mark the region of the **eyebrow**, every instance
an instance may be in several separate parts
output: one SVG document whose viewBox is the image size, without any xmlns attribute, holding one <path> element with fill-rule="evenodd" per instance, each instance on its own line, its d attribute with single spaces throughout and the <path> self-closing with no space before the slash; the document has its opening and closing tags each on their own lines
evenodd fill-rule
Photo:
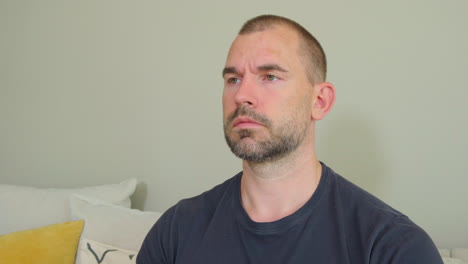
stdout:
<svg viewBox="0 0 468 264">
<path fill-rule="evenodd" d="M 223 78 L 226 74 L 237 74 L 238 72 L 235 67 L 225 67 L 222 72 L 222 74 Z"/>
<path fill-rule="evenodd" d="M 266 64 L 264 65 L 258 66 L 257 69 L 259 71 L 273 71 L 288 72 L 287 70 L 283 68 L 276 64 Z M 226 74 L 238 74 L 238 72 L 236 68 L 234 67 L 225 67 L 222 72 L 222 73 L 223 78 Z"/>
<path fill-rule="evenodd" d="M 288 72 L 287 70 L 283 68 L 276 64 L 267 64 L 257 67 L 258 72 L 259 71 L 275 71 Z"/>
</svg>

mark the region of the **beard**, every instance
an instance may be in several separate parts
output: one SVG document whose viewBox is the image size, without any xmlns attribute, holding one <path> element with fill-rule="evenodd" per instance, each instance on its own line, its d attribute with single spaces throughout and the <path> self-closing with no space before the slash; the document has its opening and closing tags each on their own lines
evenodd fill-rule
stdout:
<svg viewBox="0 0 468 264">
<path fill-rule="evenodd" d="M 304 111 L 298 111 L 282 122 L 275 126 L 272 121 L 265 116 L 257 113 L 249 107 L 242 105 L 224 121 L 224 132 L 226 141 L 231 150 L 238 158 L 255 163 L 263 163 L 270 162 L 281 159 L 298 148 L 308 132 L 308 124 L 304 115 Z M 241 129 L 237 131 L 232 131 L 232 123 L 237 116 L 243 116 L 251 118 L 256 122 L 264 126 L 268 135 L 262 137 L 260 132 L 253 129 Z"/>
</svg>

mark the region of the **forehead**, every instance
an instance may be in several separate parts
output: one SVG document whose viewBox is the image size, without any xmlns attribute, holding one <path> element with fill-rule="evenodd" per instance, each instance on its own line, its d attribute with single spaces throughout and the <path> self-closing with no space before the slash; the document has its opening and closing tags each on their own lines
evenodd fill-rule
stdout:
<svg viewBox="0 0 468 264">
<path fill-rule="evenodd" d="M 233 67 L 241 67 L 246 64 L 250 64 L 252 66 L 256 66 L 260 64 L 270 63 L 274 63 L 290 67 L 299 62 L 299 38 L 297 33 L 293 30 L 284 26 L 275 26 L 275 27 L 262 31 L 239 35 L 237 37 L 232 44 L 226 62 L 226 66 Z"/>
</svg>

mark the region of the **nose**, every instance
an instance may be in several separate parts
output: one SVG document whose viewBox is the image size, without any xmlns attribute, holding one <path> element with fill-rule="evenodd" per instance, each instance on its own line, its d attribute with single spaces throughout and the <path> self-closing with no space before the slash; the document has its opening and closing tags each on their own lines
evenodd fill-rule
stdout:
<svg viewBox="0 0 468 264">
<path fill-rule="evenodd" d="M 258 100 L 258 96 L 257 92 L 258 88 L 256 83 L 254 79 L 244 76 L 234 96 L 235 101 L 238 106 L 244 104 L 249 105 L 247 106 L 255 107 L 257 104 Z"/>
</svg>

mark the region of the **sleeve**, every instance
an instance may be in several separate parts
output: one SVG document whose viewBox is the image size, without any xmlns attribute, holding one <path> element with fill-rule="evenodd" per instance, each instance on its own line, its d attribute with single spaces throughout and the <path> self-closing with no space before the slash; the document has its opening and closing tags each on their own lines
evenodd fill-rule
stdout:
<svg viewBox="0 0 468 264">
<path fill-rule="evenodd" d="M 442 258 L 433 242 L 427 233 L 417 225 L 413 223 L 406 217 L 397 217 L 381 234 L 381 235 L 376 241 L 371 252 L 371 259 L 370 263 L 375 264 L 412 264 L 416 263 L 433 264 L 443 264 Z"/>
<path fill-rule="evenodd" d="M 136 264 L 170 264 L 174 258 L 172 257 L 173 253 L 173 248 L 171 244 L 171 232 L 174 213 L 174 206 L 165 212 L 150 230 L 143 242 L 140 250 L 137 256 Z"/>
</svg>

